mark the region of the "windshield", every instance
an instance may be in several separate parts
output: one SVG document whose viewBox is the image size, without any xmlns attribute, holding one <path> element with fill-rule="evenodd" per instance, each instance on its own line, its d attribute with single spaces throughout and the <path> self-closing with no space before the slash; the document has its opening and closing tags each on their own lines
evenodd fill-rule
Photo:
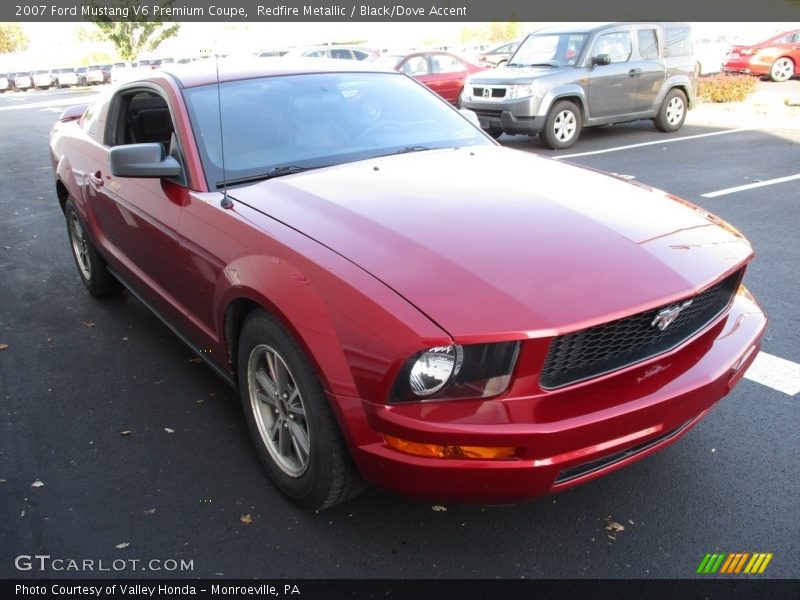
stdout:
<svg viewBox="0 0 800 600">
<path fill-rule="evenodd" d="M 399 74 L 381 73 L 317 73 L 262 78 L 222 83 L 219 87 L 215 84 L 183 90 L 210 190 L 217 188 L 224 180 L 230 182 L 261 178 L 397 153 L 493 143 L 478 129 L 442 100 L 415 82 Z M 222 108 L 222 138 L 220 134 L 220 101 Z M 222 154 L 224 148 L 224 177 Z"/>
<path fill-rule="evenodd" d="M 586 41 L 588 34 L 578 33 L 551 33 L 546 34 L 531 34 L 525 39 L 509 62 L 508 66 L 551 66 L 556 67 L 573 66 L 577 63 Z"/>
</svg>

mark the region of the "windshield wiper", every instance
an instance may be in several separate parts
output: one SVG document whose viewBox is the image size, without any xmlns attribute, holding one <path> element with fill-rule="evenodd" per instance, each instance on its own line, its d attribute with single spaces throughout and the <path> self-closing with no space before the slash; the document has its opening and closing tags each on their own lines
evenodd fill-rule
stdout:
<svg viewBox="0 0 800 600">
<path fill-rule="evenodd" d="M 264 173 L 253 175 L 217 182 L 216 187 L 219 189 L 227 185 L 234 185 L 246 183 L 252 183 L 282 176 L 319 168 L 321 167 L 305 167 L 292 165 L 286 166 L 277 166 L 270 169 Z"/>
<path fill-rule="evenodd" d="M 396 151 L 395 154 L 400 154 L 416 152 L 423 151 L 431 150 L 431 148 L 425 146 L 417 145 L 415 146 L 408 146 L 403 148 Z"/>
<path fill-rule="evenodd" d="M 551 62 L 544 62 L 540 63 L 533 63 L 526 66 L 533 67 L 539 67 L 543 66 L 548 67 L 557 67 L 558 65 L 557 63 Z"/>
</svg>

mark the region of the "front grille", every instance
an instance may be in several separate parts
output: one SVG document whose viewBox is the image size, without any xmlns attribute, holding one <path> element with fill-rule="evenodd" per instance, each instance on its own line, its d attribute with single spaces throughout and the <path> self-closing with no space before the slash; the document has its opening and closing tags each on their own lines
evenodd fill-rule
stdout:
<svg viewBox="0 0 800 600">
<path fill-rule="evenodd" d="M 708 288 L 693 297 L 631 316 L 554 338 L 550 346 L 540 379 L 541 388 L 552 389 L 592 378 L 642 361 L 672 349 L 689 339 L 712 322 L 727 308 L 737 288 L 743 271 L 737 271 L 719 283 Z M 691 301 L 663 331 L 653 324 L 657 316 L 664 311 L 683 305 Z"/>
<path fill-rule="evenodd" d="M 473 86 L 473 96 L 481 97 L 484 98 L 488 97 L 495 98 L 504 98 L 506 94 L 506 88 L 493 88 L 481 87 Z M 489 90 L 488 95 L 484 95 L 487 89 Z"/>
</svg>

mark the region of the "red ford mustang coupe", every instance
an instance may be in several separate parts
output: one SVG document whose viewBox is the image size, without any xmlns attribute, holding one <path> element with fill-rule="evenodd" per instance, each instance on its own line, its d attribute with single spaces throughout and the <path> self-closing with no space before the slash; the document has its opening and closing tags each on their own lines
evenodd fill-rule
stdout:
<svg viewBox="0 0 800 600">
<path fill-rule="evenodd" d="M 499 146 L 460 112 L 408 76 L 372 66 L 280 63 L 264 65 L 255 68 L 200 65 L 196 70 L 147 72 L 85 108 L 68 109 L 53 129 L 50 142 L 57 191 L 79 275 L 91 294 L 99 297 L 128 289 L 163 319 L 209 365 L 238 390 L 258 454 L 275 485 L 302 506 L 322 508 L 344 501 L 363 488 L 363 480 L 401 493 L 438 500 L 512 503 L 586 482 L 653 453 L 678 439 L 732 389 L 757 354 L 766 319 L 741 282 L 753 249 L 735 228 L 685 201 L 613 177 Z"/>
</svg>

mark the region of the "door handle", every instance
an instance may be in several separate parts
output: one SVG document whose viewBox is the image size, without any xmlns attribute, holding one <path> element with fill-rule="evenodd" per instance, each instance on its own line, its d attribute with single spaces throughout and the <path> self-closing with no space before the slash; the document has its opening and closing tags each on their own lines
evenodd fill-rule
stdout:
<svg viewBox="0 0 800 600">
<path fill-rule="evenodd" d="M 634 77 L 635 78 L 640 76 L 642 71 L 638 68 L 633 68 L 635 69 L 631 69 L 628 73 L 630 77 Z"/>
<path fill-rule="evenodd" d="M 90 174 L 89 177 L 90 181 L 97 187 L 102 187 L 104 184 L 101 171 L 97 170 L 94 174 Z"/>
</svg>

